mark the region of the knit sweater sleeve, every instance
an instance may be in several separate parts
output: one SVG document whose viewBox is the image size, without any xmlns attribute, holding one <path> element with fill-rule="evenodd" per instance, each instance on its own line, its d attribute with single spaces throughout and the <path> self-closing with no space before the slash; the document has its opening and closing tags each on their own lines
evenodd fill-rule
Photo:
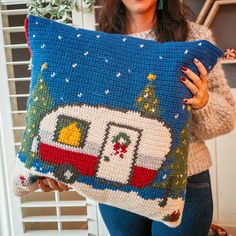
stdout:
<svg viewBox="0 0 236 236">
<path fill-rule="evenodd" d="M 192 125 L 192 131 L 199 139 L 204 140 L 213 138 L 227 133 L 231 131 L 234 127 L 235 123 L 236 113 L 235 102 L 230 88 L 225 78 L 225 74 L 220 60 L 219 59 L 216 65 L 208 75 L 208 85 L 209 99 L 207 104 L 202 108 L 197 110 L 193 110 L 192 116 L 193 120 Z M 211 30 L 205 26 L 200 26 L 203 27 L 205 37 L 198 36 L 202 39 L 205 39 L 218 46 Z"/>
</svg>

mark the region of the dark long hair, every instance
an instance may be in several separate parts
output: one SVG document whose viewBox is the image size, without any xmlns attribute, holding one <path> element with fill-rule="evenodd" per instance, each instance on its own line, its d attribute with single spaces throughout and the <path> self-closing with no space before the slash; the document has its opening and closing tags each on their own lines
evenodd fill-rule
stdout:
<svg viewBox="0 0 236 236">
<path fill-rule="evenodd" d="M 186 41 L 188 36 L 189 30 L 187 19 L 188 16 L 192 17 L 194 15 L 190 8 L 185 5 L 185 4 L 180 2 L 180 0 L 164 0 L 164 10 L 158 10 L 158 5 L 156 8 L 156 15 L 154 20 L 154 26 L 152 30 L 154 33 L 157 41 L 161 42 L 174 41 Z M 126 22 L 125 7 L 121 0 L 101 0 L 102 8 L 101 8 L 98 20 L 98 30 L 110 33 L 127 34 Z"/>
</svg>

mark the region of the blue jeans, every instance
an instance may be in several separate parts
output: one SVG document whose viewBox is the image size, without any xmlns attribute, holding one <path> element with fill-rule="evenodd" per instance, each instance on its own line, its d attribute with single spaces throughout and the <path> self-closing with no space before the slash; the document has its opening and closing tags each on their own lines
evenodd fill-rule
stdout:
<svg viewBox="0 0 236 236">
<path fill-rule="evenodd" d="M 211 224 L 213 212 L 213 204 L 211 186 L 209 171 L 208 170 L 198 174 L 188 177 L 185 205 L 183 215 L 182 222 L 177 228 L 171 228 L 160 222 L 154 221 L 143 216 L 115 207 L 101 203 L 98 203 L 99 209 L 105 224 L 111 236 L 181 236 L 207 236 Z"/>
</svg>

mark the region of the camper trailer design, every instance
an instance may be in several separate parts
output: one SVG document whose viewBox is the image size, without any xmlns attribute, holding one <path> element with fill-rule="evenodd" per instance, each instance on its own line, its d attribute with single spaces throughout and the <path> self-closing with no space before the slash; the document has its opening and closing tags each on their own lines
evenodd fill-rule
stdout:
<svg viewBox="0 0 236 236">
<path fill-rule="evenodd" d="M 80 175 L 93 176 L 105 181 L 109 180 L 111 182 L 120 185 L 128 185 L 142 188 L 150 184 L 155 178 L 158 170 L 170 151 L 172 139 L 170 129 L 163 122 L 153 119 L 142 117 L 140 113 L 136 111 L 119 110 L 101 106 L 93 106 L 85 104 L 73 105 L 60 106 L 55 109 L 44 116 L 40 123 L 39 130 L 39 136 L 32 146 L 32 150 L 37 149 L 39 153 L 40 160 L 51 165 L 55 166 L 54 173 L 55 177 L 66 183 L 74 183 Z"/>
</svg>

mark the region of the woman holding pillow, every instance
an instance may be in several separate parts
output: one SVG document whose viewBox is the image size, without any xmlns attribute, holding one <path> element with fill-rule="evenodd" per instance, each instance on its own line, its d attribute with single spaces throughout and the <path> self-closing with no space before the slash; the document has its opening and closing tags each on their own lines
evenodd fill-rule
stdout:
<svg viewBox="0 0 236 236">
<path fill-rule="evenodd" d="M 157 236 L 206 236 L 211 225 L 213 210 L 213 204 L 209 168 L 212 164 L 210 155 L 204 140 L 210 139 L 228 133 L 233 129 L 236 115 L 235 103 L 225 77 L 220 61 L 216 65 L 209 74 L 202 63 L 196 57 L 193 62 L 199 71 L 200 77 L 183 65 L 180 69 L 186 75 L 178 79 L 192 92 L 193 97 L 189 99 L 184 99 L 184 103 L 192 106 L 193 110 L 192 114 L 193 116 L 192 134 L 189 148 L 188 161 L 188 177 L 186 197 L 184 211 L 181 225 L 175 228 L 171 228 L 159 222 L 151 220 L 142 216 L 111 206 L 99 203 L 99 208 L 104 221 L 111 235 L 112 236 L 146 236 L 150 235 Z M 205 39 L 216 45 L 214 37 L 211 30 L 205 26 L 187 20 L 188 8 L 179 0 L 103 0 L 99 23 L 100 30 L 106 32 L 124 34 L 135 37 L 163 42 L 174 41 L 191 41 L 201 39 Z M 54 190 L 63 191 L 67 191 L 68 187 L 61 183 L 49 178 L 46 178 L 48 185 L 42 180 L 38 180 L 38 184 L 41 190 L 46 191 Z"/>
</svg>

